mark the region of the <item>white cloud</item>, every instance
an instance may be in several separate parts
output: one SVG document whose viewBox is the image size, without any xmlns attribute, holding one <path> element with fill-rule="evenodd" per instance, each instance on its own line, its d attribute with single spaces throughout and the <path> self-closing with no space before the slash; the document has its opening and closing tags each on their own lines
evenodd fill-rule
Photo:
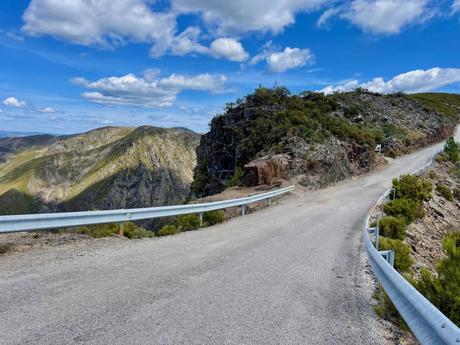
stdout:
<svg viewBox="0 0 460 345">
<path fill-rule="evenodd" d="M 19 101 L 17 98 L 13 97 L 9 97 L 4 100 L 3 101 L 2 103 L 6 106 L 19 108 L 23 108 L 26 104 L 26 102 L 24 101 Z"/>
<path fill-rule="evenodd" d="M 350 6 L 341 16 L 347 19 L 364 30 L 374 33 L 381 34 L 394 34 L 399 33 L 402 28 L 412 23 L 426 19 L 429 14 L 428 4 L 430 0 L 353 0 Z"/>
<path fill-rule="evenodd" d="M 130 40 L 138 42 L 149 42 L 159 44 L 168 43 L 176 27 L 175 16 L 171 14 L 154 12 L 150 8 L 143 0 L 74 0 L 70 1 L 54 0 L 32 0 L 23 15 L 24 24 L 23 31 L 33 36 L 49 35 L 56 38 L 84 45 L 98 44 L 103 45 L 114 45 L 122 43 L 126 40 Z"/>
<path fill-rule="evenodd" d="M 177 34 L 176 14 L 171 12 L 154 12 L 151 8 L 152 1 L 148 0 L 74 0 L 70 1 L 54 0 L 32 0 L 23 16 L 24 23 L 22 30 L 28 34 L 34 36 L 47 35 L 76 44 L 110 46 L 123 44 L 129 41 L 152 44 L 150 55 L 154 57 L 160 57 L 169 52 L 174 55 L 180 56 L 192 53 L 204 54 L 233 61 L 242 61 L 247 58 L 247 54 L 241 44 L 233 38 L 218 38 L 207 47 L 200 43 L 201 29 L 195 26 L 188 27 L 181 33 Z"/>
<path fill-rule="evenodd" d="M 44 113 L 56 113 L 56 110 L 54 108 L 50 107 L 46 107 L 37 109 L 39 111 L 37 112 Z"/>
<path fill-rule="evenodd" d="M 287 70 L 304 66 L 307 62 L 312 62 L 314 58 L 313 54 L 311 53 L 309 49 L 303 49 L 286 47 L 283 52 L 276 52 L 272 53 L 266 57 L 266 60 L 269 68 L 272 72 L 281 73 Z"/>
<path fill-rule="evenodd" d="M 175 101 L 178 94 L 184 90 L 212 91 L 213 92 L 224 91 L 226 79 L 223 75 L 200 74 L 193 76 L 186 76 L 177 74 L 173 74 L 166 78 L 159 78 L 157 70 L 147 70 L 142 77 L 130 74 L 120 77 L 113 77 L 103 78 L 93 82 L 88 81 L 83 78 L 72 78 L 72 83 L 83 86 L 89 91 L 83 93 L 83 97 L 90 101 L 107 104 L 115 104 L 132 105 L 146 107 L 164 107 L 171 106 Z"/>
<path fill-rule="evenodd" d="M 454 13 L 456 13 L 460 11 L 460 0 L 454 0 L 454 2 L 452 4 L 452 9 Z"/>
<path fill-rule="evenodd" d="M 331 85 L 326 87 L 319 91 L 324 93 L 325 94 L 331 94 L 337 92 L 344 92 L 351 91 L 355 89 L 359 86 L 359 84 L 358 80 L 351 80 L 344 83 L 337 85 L 333 86 Z"/>
<path fill-rule="evenodd" d="M 436 67 L 428 70 L 416 70 L 398 75 L 391 79 L 386 81 L 381 77 L 374 78 L 373 80 L 360 84 L 356 79 L 343 84 L 334 86 L 329 86 L 319 91 L 328 94 L 335 92 L 351 91 L 359 86 L 373 92 L 388 93 L 402 91 L 412 93 L 432 91 L 453 83 L 460 82 L 460 68 L 442 68 Z"/>
<path fill-rule="evenodd" d="M 294 23 L 296 13 L 314 10 L 328 2 L 325 0 L 289 0 L 277 1 L 255 0 L 234 0 L 230 1 L 212 0 L 172 0 L 173 9 L 177 12 L 182 13 L 200 13 L 204 21 L 210 28 L 214 28 L 219 35 L 235 34 L 253 31 L 270 31 L 276 34 L 282 31 L 285 27 Z"/>
<path fill-rule="evenodd" d="M 336 7 L 338 8 L 330 8 L 324 11 L 317 21 L 316 24 L 318 27 L 322 27 L 323 26 L 333 17 L 337 15 L 341 12 L 342 8 L 340 7 Z"/>
<path fill-rule="evenodd" d="M 215 57 L 225 58 L 231 61 L 235 61 L 240 62 L 247 60 L 248 54 L 244 49 L 241 43 L 232 38 L 220 38 L 215 40 L 211 43 L 210 50 L 212 55 L 217 56 Z"/>
</svg>

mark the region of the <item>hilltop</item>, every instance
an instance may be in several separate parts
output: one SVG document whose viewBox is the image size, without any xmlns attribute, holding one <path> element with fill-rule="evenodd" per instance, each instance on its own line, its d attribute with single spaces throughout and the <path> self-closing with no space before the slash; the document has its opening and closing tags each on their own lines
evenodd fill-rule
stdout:
<svg viewBox="0 0 460 345">
<path fill-rule="evenodd" d="M 30 213 L 52 211 L 67 211 L 143 207 L 182 203 L 188 195 L 196 160 L 195 149 L 201 136 L 190 131 L 143 126 L 138 128 L 114 127 L 104 127 L 85 133 L 67 136 L 42 135 L 26 137 L 0 139 L 0 208 L 3 214 Z"/>
<path fill-rule="evenodd" d="M 230 186 L 237 185 L 249 186 L 278 183 L 279 179 L 292 179 L 312 189 L 326 186 L 354 175 L 365 173 L 386 162 L 382 155 L 393 157 L 409 152 L 451 136 L 458 121 L 460 112 L 460 95 L 442 94 L 424 94 L 408 95 L 401 93 L 383 95 L 359 89 L 353 92 L 326 95 L 314 92 L 305 92 L 292 96 L 287 89 L 280 87 L 270 89 L 259 87 L 254 93 L 227 105 L 225 113 L 211 120 L 209 132 L 202 136 L 197 152 L 197 162 L 192 189 L 194 195 L 200 197 L 218 193 Z M 375 153 L 376 145 L 381 145 L 382 156 Z"/>
</svg>

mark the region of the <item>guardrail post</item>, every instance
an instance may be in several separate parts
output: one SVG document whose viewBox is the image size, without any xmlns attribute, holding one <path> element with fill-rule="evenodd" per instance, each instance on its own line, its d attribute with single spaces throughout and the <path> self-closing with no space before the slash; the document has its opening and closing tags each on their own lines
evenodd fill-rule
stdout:
<svg viewBox="0 0 460 345">
<path fill-rule="evenodd" d="M 241 215 L 244 216 L 245 214 L 245 207 L 244 203 L 241 207 Z"/>
<path fill-rule="evenodd" d="M 124 235 L 124 223 L 120 223 L 119 226 L 118 235 L 121 237 L 125 236 Z"/>
<path fill-rule="evenodd" d="M 201 211 L 198 215 L 199 219 L 199 223 L 200 229 L 203 225 L 203 214 Z"/>
<path fill-rule="evenodd" d="M 394 267 L 394 264 L 395 254 L 393 250 L 387 250 L 383 251 L 379 251 L 379 254 L 383 256 L 386 261 L 393 267 Z"/>
<path fill-rule="evenodd" d="M 379 249 L 379 226 L 381 215 L 381 213 L 380 212 L 377 216 L 377 220 L 374 234 L 375 236 L 375 247 L 378 251 Z"/>
<path fill-rule="evenodd" d="M 271 206 L 272 204 L 272 198 L 269 198 L 268 201 L 268 205 Z"/>
</svg>

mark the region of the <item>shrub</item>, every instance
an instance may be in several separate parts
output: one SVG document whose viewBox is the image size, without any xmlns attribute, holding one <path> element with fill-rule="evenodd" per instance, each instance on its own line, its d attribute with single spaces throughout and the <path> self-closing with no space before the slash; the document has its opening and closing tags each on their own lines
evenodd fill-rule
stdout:
<svg viewBox="0 0 460 345">
<path fill-rule="evenodd" d="M 407 227 L 404 220 L 398 217 L 383 217 L 379 223 L 379 229 L 382 236 L 388 237 L 392 239 L 405 240 Z"/>
<path fill-rule="evenodd" d="M 429 171 L 428 175 L 430 179 L 436 179 L 437 175 L 434 171 Z"/>
<path fill-rule="evenodd" d="M 179 232 L 179 229 L 174 225 L 165 225 L 159 230 L 158 235 L 159 236 L 164 236 L 173 235 Z"/>
<path fill-rule="evenodd" d="M 437 163 L 442 163 L 446 161 L 447 159 L 447 158 L 446 154 L 442 153 L 438 155 L 437 155 L 435 159 Z"/>
<path fill-rule="evenodd" d="M 393 187 L 396 191 L 396 198 L 406 198 L 411 199 L 417 201 L 429 200 L 431 198 L 431 194 L 433 187 L 430 181 L 426 180 L 414 175 L 402 175 L 397 179 L 392 179 Z"/>
<path fill-rule="evenodd" d="M 243 174 L 243 170 L 239 167 L 237 167 L 233 175 L 225 184 L 225 188 L 234 187 L 232 186 L 237 186 L 241 183 L 241 179 Z"/>
<path fill-rule="evenodd" d="M 458 200 L 460 200 L 460 189 L 456 188 L 458 189 L 454 189 L 453 194 L 454 198 Z"/>
<path fill-rule="evenodd" d="M 407 272 L 411 267 L 413 263 L 410 253 L 410 249 L 409 245 L 399 240 L 384 237 L 380 237 L 379 244 L 381 250 L 393 250 L 395 254 L 395 267 L 398 271 L 403 272 Z"/>
<path fill-rule="evenodd" d="M 118 234 L 120 230 L 120 225 L 115 223 L 109 224 L 101 224 L 93 225 L 78 227 L 75 231 L 78 233 L 85 234 L 95 238 L 99 238 L 108 237 Z M 147 237 L 153 237 L 154 235 L 152 232 L 140 227 L 138 227 L 133 223 L 127 222 L 123 224 L 123 232 L 124 236 L 130 239 L 140 238 Z"/>
<path fill-rule="evenodd" d="M 101 224 L 93 225 L 78 227 L 76 230 L 77 233 L 85 234 L 95 238 L 100 238 L 114 236 L 112 235 L 118 234 L 120 228 L 119 225 L 113 223 L 111 224 Z"/>
<path fill-rule="evenodd" d="M 444 146 L 444 151 L 446 154 L 449 160 L 455 163 L 455 162 L 459 161 L 459 147 L 455 140 L 451 136 L 446 142 Z"/>
<path fill-rule="evenodd" d="M 395 217 L 400 217 L 404 220 L 406 224 L 410 224 L 412 222 L 416 219 L 424 217 L 424 212 L 422 204 L 420 202 L 405 198 L 400 199 L 396 199 L 384 205 L 384 211 L 387 215 Z"/>
<path fill-rule="evenodd" d="M 205 212 L 203 215 L 203 223 L 207 226 L 211 226 L 219 223 L 223 223 L 225 220 L 225 215 L 223 211 L 219 210 L 214 210 L 216 211 Z"/>
<path fill-rule="evenodd" d="M 449 174 L 455 179 L 460 181 L 460 162 L 458 162 L 449 170 Z"/>
<path fill-rule="evenodd" d="M 198 216 L 194 214 L 189 214 L 178 217 L 177 223 L 177 227 L 182 231 L 188 231 L 198 229 L 200 226 L 200 221 Z"/>
<path fill-rule="evenodd" d="M 437 190 L 445 199 L 449 201 L 453 201 L 453 195 L 450 189 L 444 184 L 441 183 L 437 185 Z"/>
<path fill-rule="evenodd" d="M 460 327 L 460 232 L 455 232 L 446 236 L 443 241 L 443 249 L 446 256 L 439 261 L 436 267 L 436 276 L 425 270 L 421 270 L 421 278 L 416 284 L 417 289 L 446 315 L 446 316 Z"/>
<path fill-rule="evenodd" d="M 128 222 L 123 224 L 123 232 L 124 236 L 130 239 L 136 239 L 148 237 L 153 237 L 154 233 L 151 231 L 149 231 L 144 228 L 136 226 L 133 222 Z"/>
</svg>

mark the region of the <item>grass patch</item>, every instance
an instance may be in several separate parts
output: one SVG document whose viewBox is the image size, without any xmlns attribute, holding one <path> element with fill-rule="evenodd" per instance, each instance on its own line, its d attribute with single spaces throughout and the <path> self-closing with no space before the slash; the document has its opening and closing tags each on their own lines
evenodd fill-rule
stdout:
<svg viewBox="0 0 460 345">
<path fill-rule="evenodd" d="M 452 202 L 454 199 L 453 193 L 452 192 L 449 187 L 444 184 L 440 183 L 436 186 L 437 191 L 447 200 Z"/>
</svg>

